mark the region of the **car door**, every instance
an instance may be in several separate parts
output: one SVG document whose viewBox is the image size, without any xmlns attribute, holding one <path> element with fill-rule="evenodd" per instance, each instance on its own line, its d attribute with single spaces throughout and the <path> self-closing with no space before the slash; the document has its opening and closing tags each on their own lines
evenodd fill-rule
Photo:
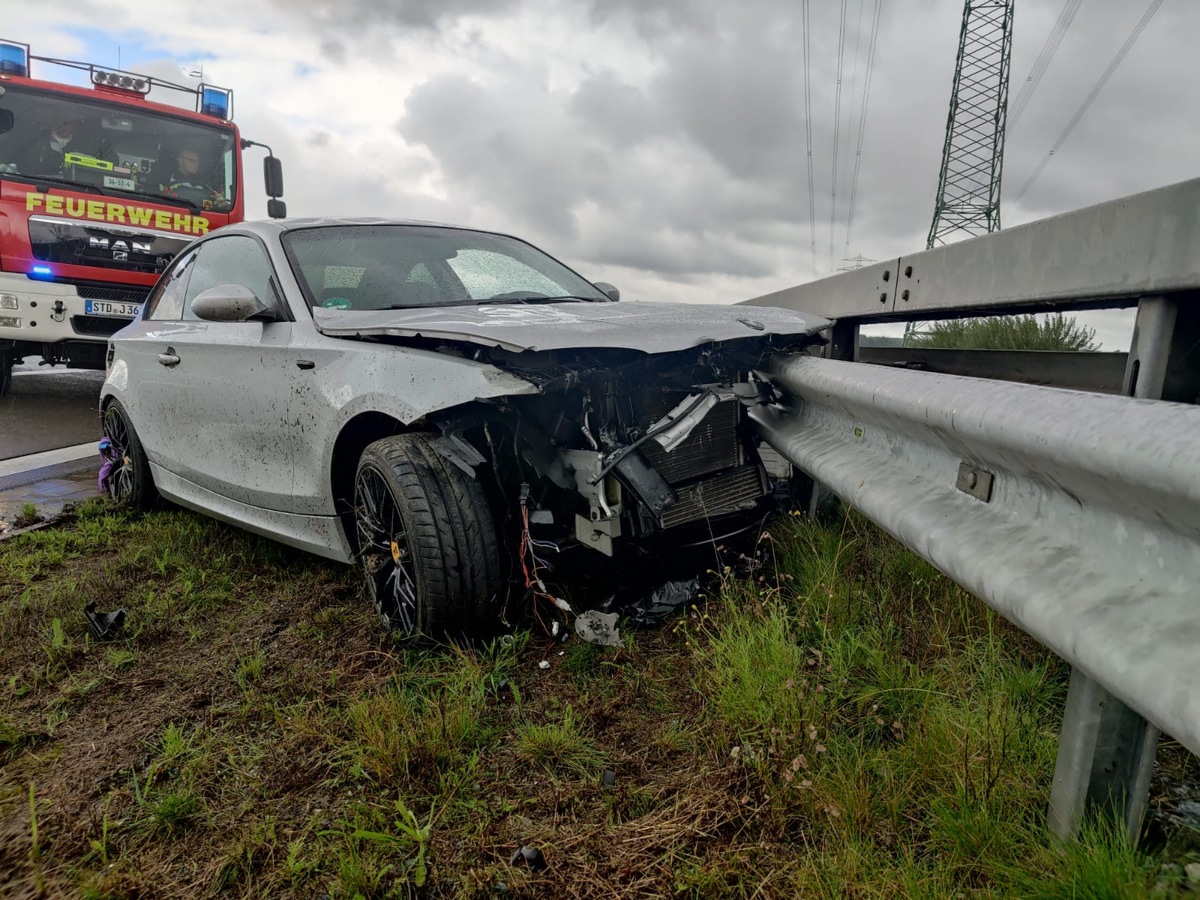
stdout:
<svg viewBox="0 0 1200 900">
<path fill-rule="evenodd" d="M 161 377 L 171 363 L 174 342 L 182 326 L 181 320 L 186 285 L 195 257 L 194 250 L 180 255 L 164 273 L 147 299 L 144 314 L 112 338 L 116 351 L 108 381 L 113 384 L 150 461 L 170 468 L 168 442 L 176 416 L 170 406 L 171 400 Z"/>
<path fill-rule="evenodd" d="M 173 418 L 164 456 L 175 473 L 207 491 L 244 503 L 273 510 L 291 511 L 295 431 L 286 414 L 300 368 L 292 345 L 293 325 L 287 306 L 278 300 L 273 267 L 261 242 L 249 235 L 224 235 L 205 240 L 197 248 L 185 290 L 179 330 L 173 333 L 170 349 L 178 361 L 163 373 Z M 197 296 L 221 284 L 235 284 L 251 289 L 257 297 L 287 320 L 220 322 L 200 321 L 191 308 Z"/>
</svg>

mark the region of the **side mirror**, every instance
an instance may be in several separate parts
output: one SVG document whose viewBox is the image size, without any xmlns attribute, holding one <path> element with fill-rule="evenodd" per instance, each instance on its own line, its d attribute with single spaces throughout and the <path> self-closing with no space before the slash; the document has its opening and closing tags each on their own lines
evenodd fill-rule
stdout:
<svg viewBox="0 0 1200 900">
<path fill-rule="evenodd" d="M 264 169 L 265 191 L 269 198 L 280 198 L 284 192 L 282 165 L 280 160 L 272 155 L 268 155 L 264 160 Z"/>
<path fill-rule="evenodd" d="M 191 311 L 201 320 L 216 322 L 240 322 L 269 312 L 269 308 L 248 288 L 234 284 L 221 284 L 207 290 L 195 297 L 191 304 Z"/>
<path fill-rule="evenodd" d="M 619 301 L 620 297 L 620 290 L 608 282 L 597 281 L 599 282 L 594 282 L 594 286 L 607 296 L 614 302 Z"/>
<path fill-rule="evenodd" d="M 267 209 L 269 217 L 273 219 L 282 219 L 286 218 L 287 212 L 286 203 L 280 199 L 272 198 L 268 200 Z"/>
</svg>

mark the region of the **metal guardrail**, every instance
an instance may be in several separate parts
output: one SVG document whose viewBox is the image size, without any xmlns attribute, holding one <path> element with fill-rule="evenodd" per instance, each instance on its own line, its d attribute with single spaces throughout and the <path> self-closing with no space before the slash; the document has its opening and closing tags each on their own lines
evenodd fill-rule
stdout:
<svg viewBox="0 0 1200 900">
<path fill-rule="evenodd" d="M 1200 408 L 1024 385 L 903 371 L 795 355 L 777 362 L 771 380 L 788 397 L 784 408 L 758 410 L 753 414 L 767 443 L 962 585 L 1194 752 L 1200 753 L 1200 480 Z"/>
<path fill-rule="evenodd" d="M 1114 394 L 1122 392 L 1128 357 L 1125 352 L 1042 351 L 995 350 L 860 346 L 858 358 L 860 362 L 945 374 L 1004 380 Z"/>
<path fill-rule="evenodd" d="M 1139 297 L 1200 288 L 1200 178 L 1172 185 L 946 246 L 911 254 L 745 301 L 751 305 L 788 307 L 833 318 L 878 322 L 945 317 L 949 314 L 1047 311 L 1064 308 L 1133 306 Z"/>
<path fill-rule="evenodd" d="M 803 355 L 777 360 L 771 377 L 786 399 L 754 416 L 767 442 L 804 471 L 1070 662 L 1072 669 L 1048 814 L 1050 829 L 1064 839 L 1075 835 L 1089 810 L 1101 807 L 1120 817 L 1136 840 L 1146 808 L 1159 728 L 1200 754 L 1200 544 L 1200 178 L 755 298 L 746 303 L 790 307 L 834 318 L 827 360 Z M 1114 391 L 1120 397 L 897 368 L 921 364 L 929 349 L 859 348 L 858 329 L 867 322 L 1136 305 L 1139 312 L 1120 379 L 1115 353 L 1098 365 L 1093 353 L 1054 361 L 1035 353 L 1010 353 L 1007 373 L 979 351 L 924 359 L 925 367 Z M 856 360 L 892 363 L 890 367 L 854 364 Z"/>
</svg>

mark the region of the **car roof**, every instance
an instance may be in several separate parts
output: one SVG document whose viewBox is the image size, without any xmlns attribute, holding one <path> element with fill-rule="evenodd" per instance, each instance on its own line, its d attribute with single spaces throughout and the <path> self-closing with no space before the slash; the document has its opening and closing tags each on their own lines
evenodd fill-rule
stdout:
<svg viewBox="0 0 1200 900">
<path fill-rule="evenodd" d="M 270 219 L 264 220 L 249 220 L 229 226 L 230 231 L 234 228 L 243 229 L 263 236 L 270 235 L 278 235 L 292 231 L 314 228 L 337 226 L 368 226 L 389 225 L 452 228 L 494 234 L 501 233 L 475 227 L 423 220 L 377 217 L 348 217 L 310 217 L 281 220 Z"/>
</svg>

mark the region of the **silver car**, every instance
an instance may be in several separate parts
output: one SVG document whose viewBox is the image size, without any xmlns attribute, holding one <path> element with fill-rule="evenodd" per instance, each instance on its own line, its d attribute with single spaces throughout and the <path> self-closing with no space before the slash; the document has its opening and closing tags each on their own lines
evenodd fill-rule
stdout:
<svg viewBox="0 0 1200 900">
<path fill-rule="evenodd" d="M 559 598 L 549 572 L 646 549 L 718 537 L 758 521 L 787 488 L 778 473 L 769 473 L 745 410 L 772 400 L 769 384 L 755 374 L 771 354 L 812 345 L 829 322 L 778 308 L 619 302 L 615 287 L 589 281 L 524 241 L 503 234 L 425 223 L 375 219 L 318 219 L 228 226 L 189 246 L 164 273 L 136 320 L 113 337 L 101 400 L 102 419 L 115 461 L 108 488 L 119 503 L 147 507 L 157 496 L 310 552 L 362 567 L 370 597 L 387 626 L 417 640 L 465 632 L 495 620 L 507 599 L 568 604 Z"/>
</svg>

